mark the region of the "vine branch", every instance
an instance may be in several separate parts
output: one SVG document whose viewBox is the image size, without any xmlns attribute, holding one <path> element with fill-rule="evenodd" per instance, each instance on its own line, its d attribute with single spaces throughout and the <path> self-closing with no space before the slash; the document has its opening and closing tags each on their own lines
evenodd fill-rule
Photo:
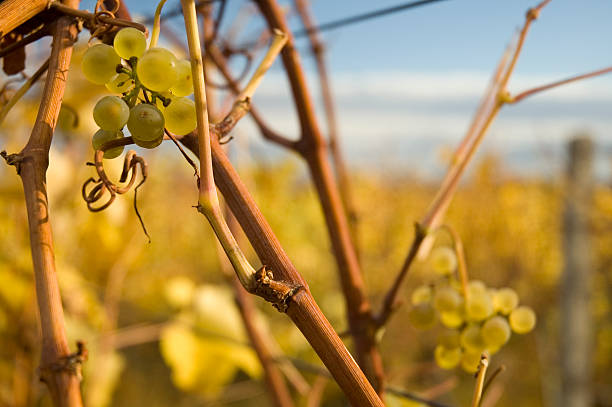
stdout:
<svg viewBox="0 0 612 407">
<path fill-rule="evenodd" d="M 375 331 L 369 300 L 365 292 L 365 286 L 359 262 L 350 230 L 348 221 L 328 157 L 327 145 L 321 134 L 315 115 L 313 100 L 309 92 L 304 71 L 284 14 L 276 0 L 255 0 L 271 31 L 276 28 L 288 33 L 289 39 L 281 54 L 284 67 L 291 86 L 294 101 L 301 127 L 300 137 L 296 144 L 296 150 L 306 162 L 319 197 L 336 263 L 342 289 L 344 295 L 350 330 L 355 346 L 357 361 L 380 396 L 384 396 L 384 373 L 381 356 L 375 344 L 374 335 Z"/>
<path fill-rule="evenodd" d="M 512 97 L 507 103 L 512 104 L 517 103 L 526 98 L 538 93 L 567 84 L 577 81 L 585 79 L 591 78 L 602 75 L 612 72 L 612 66 L 606 68 L 594 71 L 584 74 L 575 76 L 530 89 L 522 92 Z"/>
<path fill-rule="evenodd" d="M 379 324 L 385 324 L 397 306 L 396 302 L 400 287 L 417 255 L 424 245 L 428 233 L 440 224 L 453 198 L 462 175 L 470 162 L 492 123 L 504 104 L 508 103 L 511 99 L 506 88 L 520 55 L 528 31 L 533 21 L 538 18 L 540 11 L 552 0 L 544 0 L 535 7 L 528 11 L 517 41 L 510 53 L 506 52 L 502 57 L 494 74 L 492 82 L 484 96 L 470 127 L 467 133 L 455 152 L 454 159 L 446 174 L 440 187 L 419 225 L 405 261 L 384 298 L 382 307 L 376 319 Z"/>
<path fill-rule="evenodd" d="M 77 31 L 70 17 L 63 17 L 57 20 L 54 30 L 49 68 L 36 120 L 27 144 L 20 153 L 12 156 L 23 184 L 27 212 L 37 300 L 42 338 L 42 346 L 40 370 L 41 380 L 45 382 L 50 392 L 55 407 L 82 407 L 78 367 L 83 360 L 84 349 L 71 354 L 67 341 L 63 310 L 56 270 L 46 187 L 46 174 L 49 158 L 49 151 L 65 88 L 67 73 L 70 65 L 73 44 L 76 40 Z M 78 6 L 78 0 L 66 0 L 66 6 L 73 8 Z M 4 7 L 15 2 L 6 1 L 0 4 L 0 11 Z"/>
</svg>

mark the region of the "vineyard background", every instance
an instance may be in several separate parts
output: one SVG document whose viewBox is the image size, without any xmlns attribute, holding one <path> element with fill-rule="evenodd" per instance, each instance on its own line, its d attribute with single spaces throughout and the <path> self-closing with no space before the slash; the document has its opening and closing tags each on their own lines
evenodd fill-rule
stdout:
<svg viewBox="0 0 612 407">
<path fill-rule="evenodd" d="M 83 164 L 91 159 L 90 137 L 94 130 L 90 109 L 105 90 L 85 82 L 78 68 L 83 42 L 75 54 L 60 120 L 54 139 L 48 176 L 48 187 L 57 262 L 70 344 L 84 339 L 92 356 L 84 367 L 83 395 L 89 407 L 141 405 L 160 406 L 230 405 L 253 406 L 267 403 L 261 369 L 242 328 L 220 268 L 224 267 L 214 237 L 191 207 L 196 200 L 191 170 L 169 144 L 145 154 L 150 168 L 148 183 L 139 191 L 138 205 L 153 242 L 147 244 L 128 197 L 123 197 L 102 213 L 89 213 L 82 200 L 80 186 L 92 171 Z M 590 222 L 593 262 L 592 313 L 594 329 L 592 386 L 597 406 L 612 406 L 610 383 L 612 375 L 612 180 L 602 126 L 589 127 L 585 120 L 585 129 L 569 126 L 551 137 L 559 140 L 554 155 L 530 150 L 530 158 L 546 163 L 528 171 L 497 142 L 479 155 L 449 210 L 447 220 L 462 236 L 471 277 L 496 287 L 513 286 L 523 302 L 535 308 L 539 322 L 533 334 L 517 336 L 493 359 L 492 366 L 506 365 L 506 370 L 493 384 L 483 406 L 556 406 L 560 405 L 560 330 L 559 283 L 564 264 L 562 221 L 566 193 L 565 170 L 567 159 L 564 140 L 575 135 L 589 135 L 596 139 L 596 178 Z M 319 204 L 303 166 L 292 156 L 261 144 L 248 124 L 241 126 L 228 148 L 240 173 L 293 262 L 308 281 L 315 298 L 338 333 L 346 331 L 346 318 Z M 362 146 L 348 146 L 358 223 L 358 246 L 369 296 L 378 304 L 388 287 L 412 237 L 414 221 L 423 214 L 437 188 L 438 170 L 446 165 L 452 144 L 445 140 L 428 149 L 423 161 L 383 163 L 384 151 L 367 158 L 367 139 Z M 43 385 L 35 380 L 38 351 L 32 268 L 21 185 L 12 168 L 0 166 L 0 406 L 16 398 L 24 405 L 51 405 Z M 405 323 L 407 308 L 403 306 L 382 337 L 382 353 L 390 385 L 456 405 L 470 398 L 474 379 L 463 372 L 445 372 L 432 363 L 436 332 L 418 332 Z M 298 330 L 285 318 L 258 298 L 259 324 L 267 325 L 282 352 L 311 366 L 322 366 Z M 35 117 L 40 90 L 36 87 L 10 114 L 0 128 L 1 148 L 11 152 L 21 147 Z M 412 289 L 430 278 L 426 262 L 417 262 L 400 297 L 408 299 Z M 343 395 L 331 380 L 326 388 L 325 405 L 343 405 Z M 391 396 L 388 405 L 419 405 Z M 119 175 L 121 162 L 108 162 L 109 171 Z M 393 139 L 385 145 L 393 150 Z M 495 139 L 504 138 L 501 129 Z"/>
</svg>

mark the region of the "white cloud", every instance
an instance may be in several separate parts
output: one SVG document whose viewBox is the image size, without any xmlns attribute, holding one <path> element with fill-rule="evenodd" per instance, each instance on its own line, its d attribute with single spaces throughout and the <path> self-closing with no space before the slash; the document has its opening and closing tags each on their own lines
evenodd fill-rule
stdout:
<svg viewBox="0 0 612 407">
<path fill-rule="evenodd" d="M 406 100 L 431 101 L 457 101 L 481 97 L 490 79 L 490 73 L 482 72 L 460 72 L 438 73 L 414 72 L 372 72 L 368 73 L 345 73 L 333 75 L 332 86 L 336 98 L 359 98 L 370 97 L 397 101 Z M 612 75 L 575 82 L 543 93 L 534 97 L 540 100 L 593 101 L 612 101 Z M 546 75 L 524 75 L 514 74 L 510 82 L 510 89 L 514 94 L 527 89 L 570 77 L 576 73 L 553 73 Z M 274 97 L 285 93 L 287 83 L 283 73 L 275 72 L 268 75 L 258 92 L 258 96 Z M 311 80 L 311 85 L 318 86 L 314 79 L 316 74 L 310 71 L 308 75 Z"/>
<path fill-rule="evenodd" d="M 438 147 L 457 144 L 467 129 L 476 106 L 489 80 L 489 74 L 476 72 L 436 73 L 410 72 L 336 74 L 332 79 L 340 133 L 349 161 L 358 166 L 366 156 L 372 159 L 413 156 L 414 160 L 435 161 Z M 516 105 L 504 108 L 494 123 L 483 148 L 496 150 L 501 156 L 516 157 L 518 152 L 536 152 L 544 146 L 552 146 L 555 151 L 561 151 L 562 143 L 579 130 L 588 130 L 601 144 L 612 144 L 612 77 L 600 77 L 564 86 L 527 99 Z M 254 102 L 264 114 L 271 127 L 296 138 L 299 127 L 285 77 L 278 71 L 268 76 L 254 96 Z M 510 89 L 520 91 L 569 76 L 565 74 L 529 76 L 518 74 L 511 80 Z M 316 75 L 309 73 L 309 83 L 317 104 L 321 104 Z M 325 119 L 318 105 L 321 128 L 325 129 Z M 257 133 L 252 126 L 245 126 L 252 133 Z"/>
</svg>

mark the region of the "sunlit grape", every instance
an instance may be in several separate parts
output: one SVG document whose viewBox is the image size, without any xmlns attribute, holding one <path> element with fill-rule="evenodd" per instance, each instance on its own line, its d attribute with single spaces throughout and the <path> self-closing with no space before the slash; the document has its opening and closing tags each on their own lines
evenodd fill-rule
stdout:
<svg viewBox="0 0 612 407">
<path fill-rule="evenodd" d="M 127 74 L 123 72 L 118 74 L 117 74 L 108 82 L 105 85 L 108 90 L 114 93 L 123 93 L 128 91 L 134 87 L 134 80 L 130 78 L 131 77 Z"/>
<path fill-rule="evenodd" d="M 439 314 L 440 322 L 445 326 L 449 328 L 457 328 L 461 326 L 465 322 L 464 313 L 461 309 L 458 309 L 453 311 L 447 312 L 442 312 Z"/>
<path fill-rule="evenodd" d="M 481 321 L 492 315 L 494 311 L 493 302 L 490 295 L 486 290 L 480 291 L 473 290 L 473 291 L 469 293 L 465 305 L 466 318 L 471 321 Z"/>
<path fill-rule="evenodd" d="M 481 353 L 467 350 L 463 352 L 461 360 L 461 365 L 464 370 L 465 371 L 471 374 L 475 373 L 478 369 L 481 357 Z"/>
<path fill-rule="evenodd" d="M 461 295 L 455 289 L 448 285 L 444 285 L 435 289 L 433 300 L 434 308 L 439 312 L 449 312 L 453 311 L 457 309 L 461 306 L 463 301 Z"/>
<path fill-rule="evenodd" d="M 452 273 L 456 269 L 457 265 L 457 259 L 454 251 L 452 248 L 444 246 L 434 248 L 431 252 L 430 257 L 430 263 L 433 270 L 437 273 L 443 275 L 447 275 Z"/>
<path fill-rule="evenodd" d="M 519 299 L 517 293 L 513 289 L 509 288 L 503 288 L 496 291 L 495 295 L 493 296 L 493 300 L 495 311 L 499 312 L 506 315 L 510 313 L 518 305 Z"/>
<path fill-rule="evenodd" d="M 460 342 L 463 347 L 472 351 L 479 352 L 485 349 L 486 345 L 481 334 L 481 329 L 479 325 L 474 324 L 470 324 L 464 328 L 460 335 Z"/>
<path fill-rule="evenodd" d="M 150 104 L 137 104 L 130 112 L 127 126 L 134 140 L 137 140 L 141 142 L 150 142 L 158 139 L 163 136 L 164 118 L 161 112 L 154 106 Z"/>
<path fill-rule="evenodd" d="M 478 280 L 470 280 L 467 285 L 468 295 L 472 293 L 482 294 L 483 293 L 487 292 L 487 288 L 485 284 L 482 281 Z"/>
<path fill-rule="evenodd" d="M 183 96 L 187 96 L 193 93 L 193 81 L 192 77 L 191 64 L 189 60 L 184 59 L 177 61 L 176 65 L 177 75 L 177 79 L 174 85 L 170 89 L 173 95 L 180 97 Z"/>
<path fill-rule="evenodd" d="M 165 127 L 172 133 L 179 135 L 184 135 L 189 133 L 195 129 L 197 124 L 195 104 L 192 100 L 185 97 L 181 97 L 173 99 L 163 112 L 165 120 Z"/>
<path fill-rule="evenodd" d="M 414 306 L 421 303 L 430 302 L 432 298 L 432 290 L 430 286 L 426 285 L 423 285 L 416 288 L 413 292 L 411 296 L 411 302 Z"/>
<path fill-rule="evenodd" d="M 450 349 L 460 346 L 460 335 L 459 331 L 455 330 L 445 330 L 438 336 L 438 344 Z"/>
<path fill-rule="evenodd" d="M 96 44 L 86 50 L 83 56 L 81 64 L 81 68 L 84 75 L 88 80 L 96 84 L 103 85 L 107 83 L 116 73 L 116 66 L 121 63 L 121 60 L 112 47 L 105 44 Z"/>
<path fill-rule="evenodd" d="M 93 117 L 95 122 L 101 129 L 111 131 L 117 131 L 123 128 L 127 122 L 130 114 L 129 106 L 120 98 L 116 96 L 105 96 L 97 102 L 93 110 Z"/>
<path fill-rule="evenodd" d="M 143 32 L 133 27 L 128 27 L 120 30 L 116 35 L 114 39 L 114 47 L 117 54 L 121 57 L 127 60 L 134 56 L 140 58 L 146 50 L 146 38 Z"/>
<path fill-rule="evenodd" d="M 499 350 L 504 346 L 502 345 L 496 346 L 492 345 L 488 345 L 486 350 L 489 355 L 493 355 L 499 352 Z"/>
<path fill-rule="evenodd" d="M 177 77 L 176 62 L 176 58 L 169 50 L 162 48 L 153 48 L 146 51 L 143 56 L 139 59 L 137 66 L 137 75 L 141 83 L 150 90 L 161 92 L 168 90 L 176 81 Z"/>
<path fill-rule="evenodd" d="M 453 288 L 459 292 L 462 292 L 463 289 L 462 284 L 460 281 L 453 277 L 452 277 L 448 279 L 448 284 Z"/>
<path fill-rule="evenodd" d="M 504 345 L 509 339 L 511 335 L 510 327 L 505 317 L 499 316 L 494 316 L 484 323 L 481 329 L 481 335 L 486 345 L 492 349 L 498 348 Z"/>
<path fill-rule="evenodd" d="M 92 138 L 92 145 L 95 150 L 98 150 L 106 143 L 113 140 L 122 138 L 124 134 L 120 131 L 108 131 L 101 129 L 99 129 Z M 124 150 L 124 146 L 120 146 L 118 147 L 112 148 L 105 151 L 103 157 L 106 159 L 112 159 L 117 157 L 122 154 Z"/>
<path fill-rule="evenodd" d="M 440 367 L 444 369 L 453 369 L 461 362 L 463 353 L 460 347 L 451 348 L 447 348 L 439 344 L 435 349 L 434 354 L 436 363 Z"/>
<path fill-rule="evenodd" d="M 149 149 L 153 149 L 160 145 L 162 143 L 164 136 L 163 131 L 156 139 L 149 141 L 145 141 L 137 139 L 134 139 L 134 143 L 139 146 L 145 148 Z"/>
<path fill-rule="evenodd" d="M 430 303 L 421 303 L 412 307 L 408 314 L 408 318 L 410 322 L 415 328 L 420 329 L 427 329 L 431 327 L 435 324 L 435 311 Z"/>
<path fill-rule="evenodd" d="M 536 316 L 534 312 L 530 307 L 525 306 L 521 306 L 511 311 L 509 318 L 510 325 L 513 331 L 519 334 L 524 334 L 529 332 L 535 327 L 536 321 Z"/>
</svg>

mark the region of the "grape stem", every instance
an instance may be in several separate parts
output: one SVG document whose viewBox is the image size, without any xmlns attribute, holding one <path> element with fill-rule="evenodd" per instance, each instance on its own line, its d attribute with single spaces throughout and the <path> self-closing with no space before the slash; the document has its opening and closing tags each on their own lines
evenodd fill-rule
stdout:
<svg viewBox="0 0 612 407">
<path fill-rule="evenodd" d="M 464 250 L 460 235 L 456 231 L 451 225 L 447 224 L 443 224 L 434 229 L 434 232 L 439 231 L 443 231 L 447 232 L 450 237 L 453 244 L 453 248 L 457 258 L 457 271 L 461 284 L 462 292 L 465 299 L 467 300 L 468 292 L 467 286 L 469 281 L 468 276 Z"/>
<path fill-rule="evenodd" d="M 480 360 L 476 377 L 476 381 L 473 396 L 471 407 L 479 407 L 482 397 L 483 390 L 486 373 L 489 363 L 489 359 L 487 355 L 483 353 Z"/>
<path fill-rule="evenodd" d="M 150 40 L 149 49 L 156 47 L 158 40 L 160 31 L 161 21 L 161 12 L 166 0 L 160 0 L 156 9 L 154 16 L 154 22 Z"/>
<path fill-rule="evenodd" d="M 224 219 L 214 181 L 212 165 L 211 142 L 205 87 L 201 46 L 194 0 L 181 0 L 185 22 L 192 73 L 194 84 L 194 97 L 196 108 L 198 141 L 199 147 L 200 167 L 198 211 L 206 216 L 239 278 L 242 285 L 250 292 L 255 292 L 259 289 L 265 289 L 259 294 L 272 301 L 282 310 L 282 305 L 278 304 L 291 295 L 293 289 L 274 282 L 272 274 L 263 267 L 257 272 L 249 263 Z M 258 85 L 280 51 L 287 41 L 287 35 L 275 29 L 275 36 L 270 48 L 246 87 L 240 95 L 238 102 L 250 99 Z"/>
<path fill-rule="evenodd" d="M 237 97 L 237 101 L 251 99 L 256 89 L 278 55 L 288 40 L 288 35 L 278 29 L 274 29 L 274 36 L 271 44 L 266 54 L 249 81 L 247 85 Z"/>
<path fill-rule="evenodd" d="M 212 165 L 211 144 L 203 68 L 202 54 L 194 0 L 181 0 L 186 28 L 194 88 L 194 96 L 196 107 L 201 179 L 199 183 L 199 196 L 197 210 L 205 215 L 212 227 L 239 278 L 242 285 L 251 293 L 255 288 L 255 271 L 238 245 L 223 216 L 214 182 Z"/>
</svg>

